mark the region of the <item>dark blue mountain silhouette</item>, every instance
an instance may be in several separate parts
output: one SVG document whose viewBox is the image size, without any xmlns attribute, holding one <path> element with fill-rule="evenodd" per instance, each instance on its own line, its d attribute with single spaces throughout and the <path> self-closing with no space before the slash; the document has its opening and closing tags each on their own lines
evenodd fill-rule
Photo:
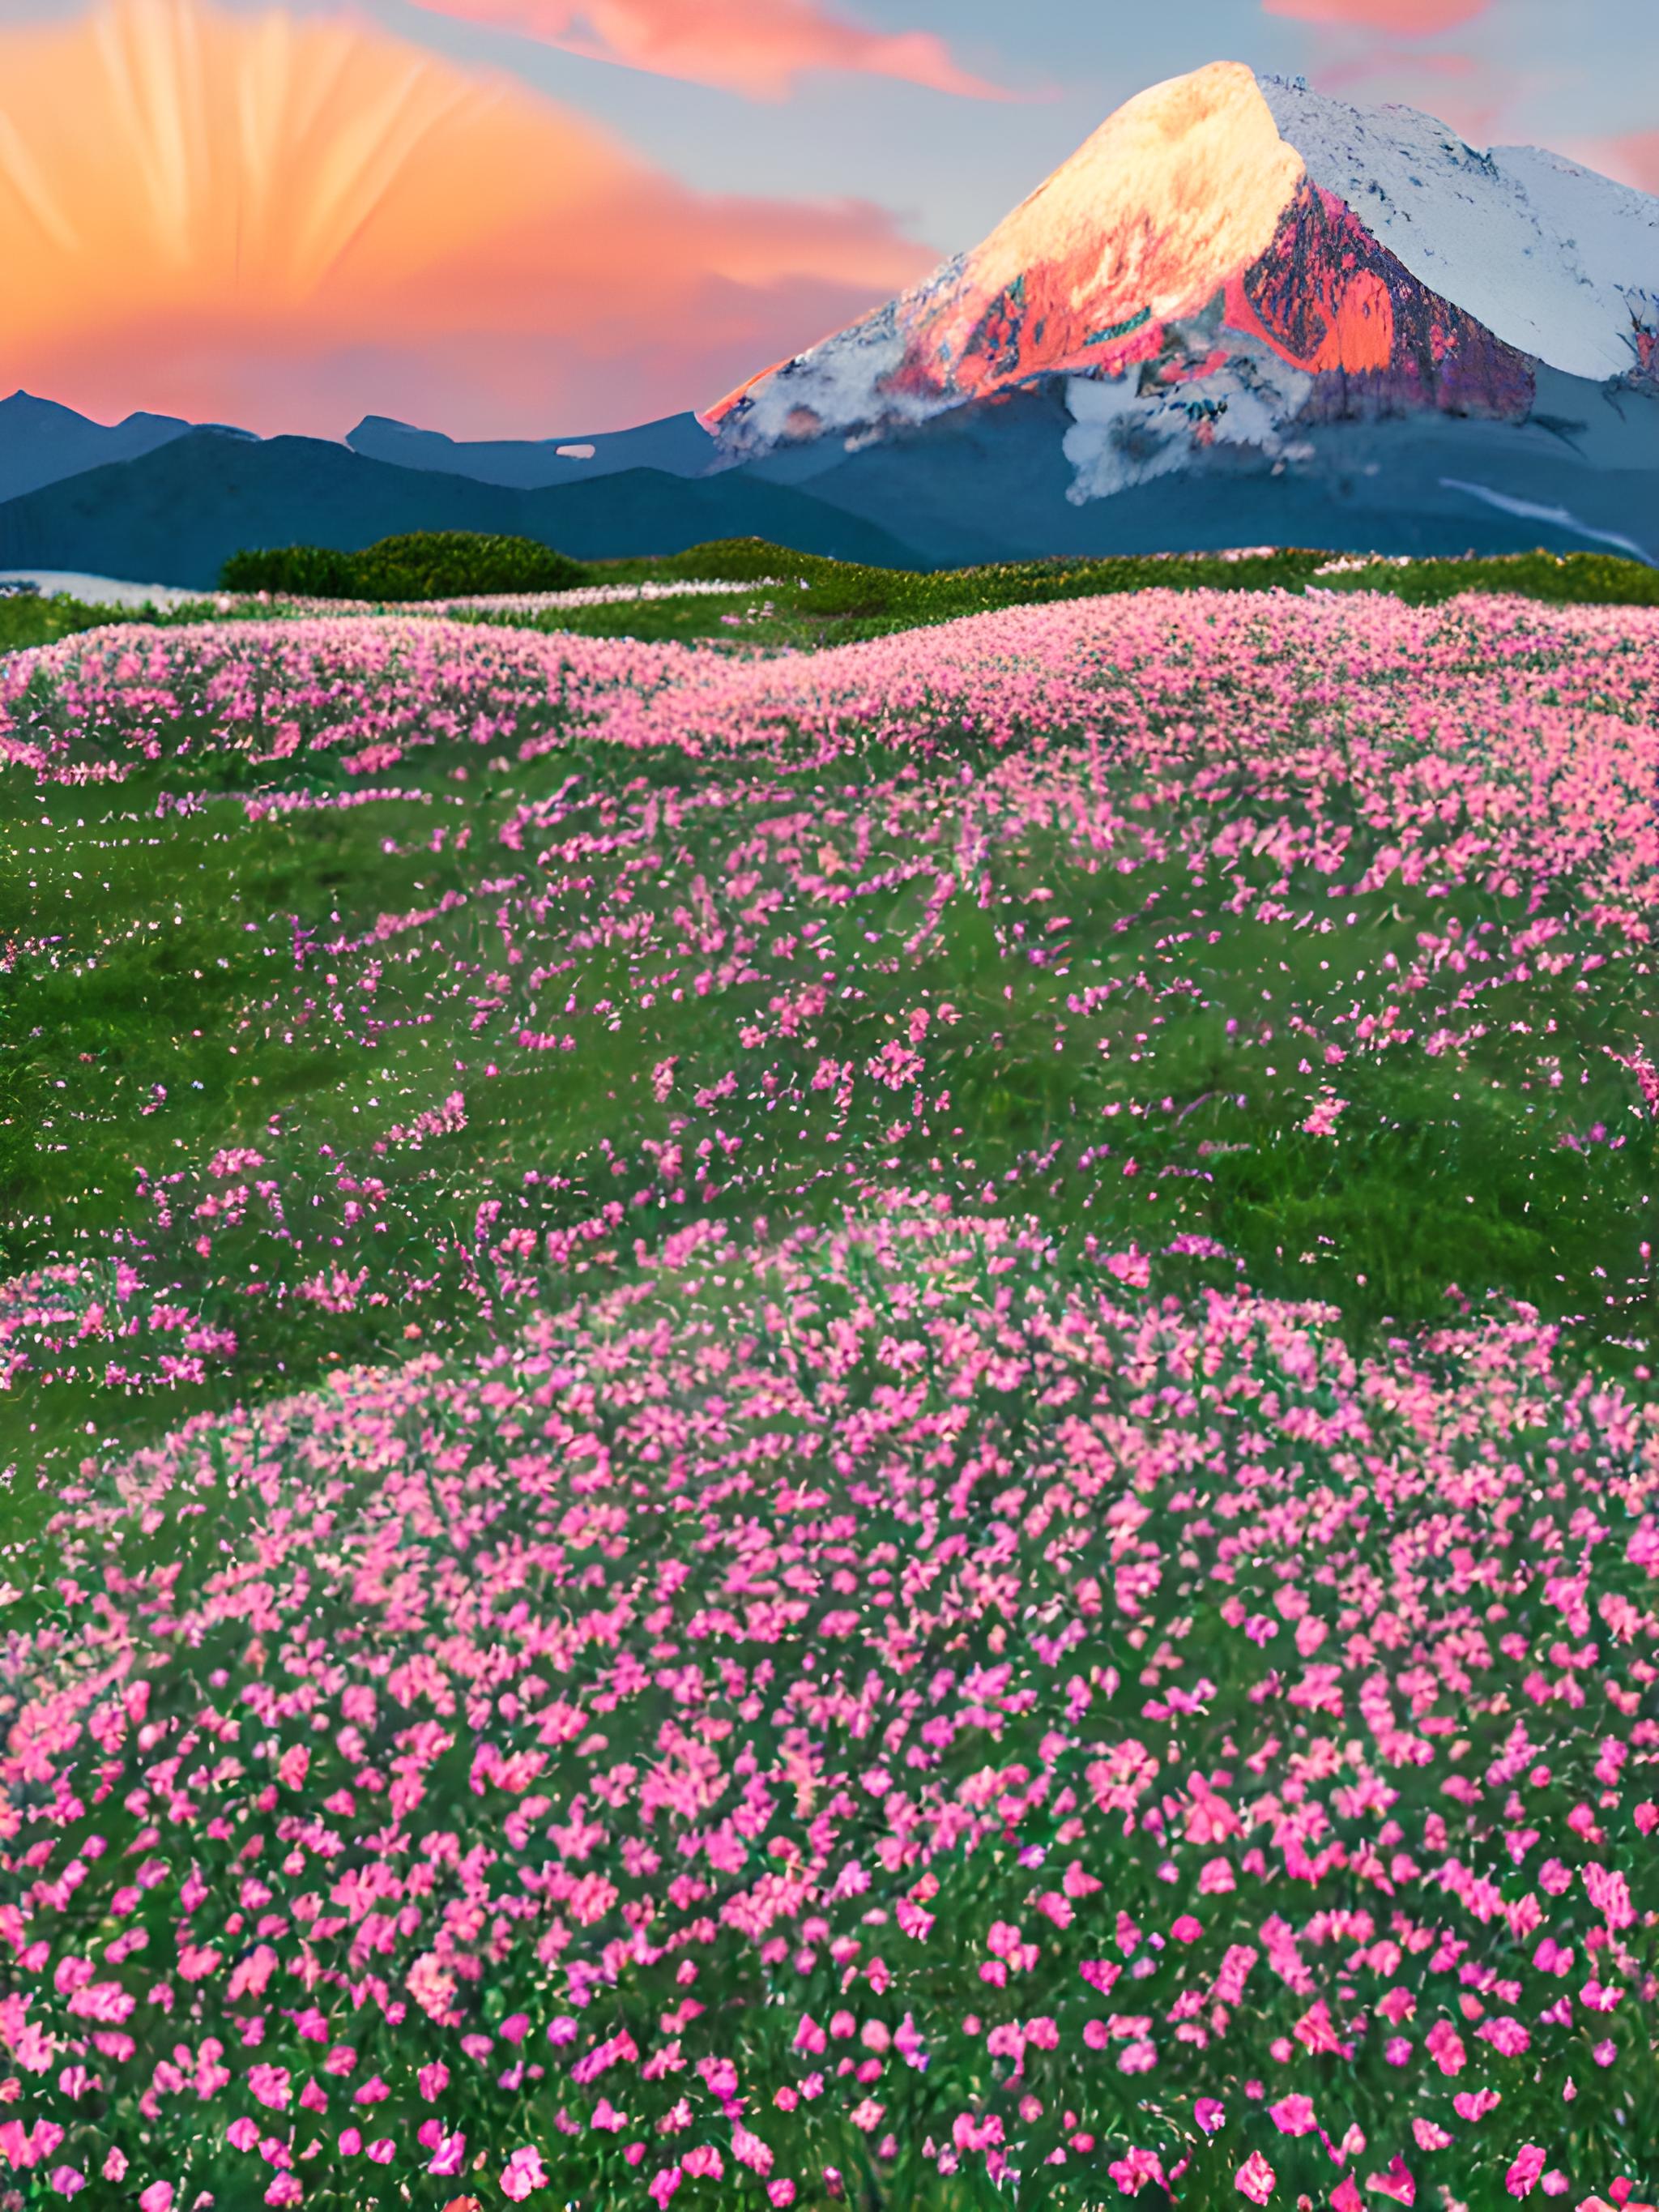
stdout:
<svg viewBox="0 0 1659 2212">
<path fill-rule="evenodd" d="M 0 403 L 0 501 L 8 500 L 101 465 L 137 458 L 188 433 L 194 426 L 179 418 L 145 412 L 134 412 L 113 426 L 100 425 L 66 406 L 20 390 Z M 228 435 L 246 439 L 252 434 L 210 425 Z"/>
<path fill-rule="evenodd" d="M 382 416 L 368 416 L 347 434 L 346 444 L 361 455 L 398 466 L 450 474 L 499 485 L 529 490 L 574 483 L 633 469 L 653 469 L 674 476 L 702 476 L 715 458 L 714 440 L 689 411 L 618 432 L 533 441 L 459 441 L 441 432 L 419 428 Z"/>
<path fill-rule="evenodd" d="M 356 550 L 388 535 L 418 529 L 459 529 L 526 535 L 583 558 L 673 553 L 697 543 L 735 535 L 760 536 L 811 552 L 886 565 L 910 565 L 914 549 L 882 525 L 828 505 L 809 494 L 734 471 L 696 482 L 641 468 L 574 485 L 526 491 L 373 461 L 338 444 L 292 436 L 247 441 L 196 428 L 132 460 L 95 468 L 0 504 L 0 568 L 71 570 L 204 587 L 214 585 L 224 558 L 240 549 L 307 544 Z"/>
</svg>

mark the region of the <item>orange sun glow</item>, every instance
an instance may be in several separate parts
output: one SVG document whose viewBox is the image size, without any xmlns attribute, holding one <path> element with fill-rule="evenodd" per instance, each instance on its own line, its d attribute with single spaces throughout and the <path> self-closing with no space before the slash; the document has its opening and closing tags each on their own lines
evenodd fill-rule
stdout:
<svg viewBox="0 0 1659 2212">
<path fill-rule="evenodd" d="M 359 21 L 222 12 L 206 0 L 109 0 L 76 23 L 0 31 L 0 263 L 6 273 L 9 371 L 33 388 L 105 414 L 143 406 L 264 428 L 342 433 L 354 412 L 452 405 L 446 426 L 462 434 L 544 434 L 556 409 L 628 414 L 689 403 L 717 360 L 736 372 L 913 279 L 931 258 L 870 206 L 714 198 L 680 185 L 574 113 L 504 76 L 472 72 Z"/>
</svg>

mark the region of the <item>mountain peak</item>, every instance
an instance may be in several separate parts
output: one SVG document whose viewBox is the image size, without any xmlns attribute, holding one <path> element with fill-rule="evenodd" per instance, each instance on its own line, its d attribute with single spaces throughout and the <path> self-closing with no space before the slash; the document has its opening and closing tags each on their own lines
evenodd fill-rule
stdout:
<svg viewBox="0 0 1659 2212">
<path fill-rule="evenodd" d="M 347 433 L 345 442 L 349 445 L 361 434 L 398 434 L 440 441 L 447 445 L 454 441 L 445 433 L 422 430 L 399 419 L 371 413 L 363 416 L 353 430 Z"/>
<path fill-rule="evenodd" d="M 78 422 L 87 420 L 59 403 L 39 397 L 21 388 L 0 402 L 0 406 L 15 416 L 31 415 L 49 416 L 54 418 L 70 418 Z"/>
<path fill-rule="evenodd" d="M 1223 61 L 1148 88 L 1123 104 L 995 228 L 971 258 L 986 276 L 1012 276 L 1035 258 L 1084 255 L 1079 275 L 1088 282 L 1148 280 L 1140 286 L 1158 309 L 1158 267 L 1111 265 L 1125 224 L 1158 231 L 1157 252 L 1176 261 L 1184 251 L 1223 258 L 1263 250 L 1280 209 L 1301 173 L 1300 158 L 1283 142 L 1254 74 L 1242 64 Z M 1185 298 L 1188 285 L 1182 270 L 1167 298 Z"/>
<path fill-rule="evenodd" d="M 1405 107 L 1358 108 L 1223 60 L 1148 88 L 1126 103 L 981 242 L 870 318 L 744 385 L 702 418 L 733 459 L 834 434 L 853 443 L 1049 376 L 1071 379 L 1089 421 L 1155 411 L 1160 453 L 1177 413 L 1190 420 L 1200 441 L 1257 442 L 1271 455 L 1292 420 L 1358 403 L 1383 404 L 1524 416 L 1536 364 L 1597 380 L 1651 375 L 1659 365 L 1659 203 L 1536 149 L 1477 152 L 1438 120 Z"/>
<path fill-rule="evenodd" d="M 1198 313 L 1232 271 L 1261 255 L 1304 170 L 1299 155 L 1282 138 L 1254 74 L 1241 63 L 1222 61 L 1152 87 L 1128 100 L 984 240 L 858 329 L 881 350 L 900 349 L 884 375 L 896 415 L 926 416 L 941 404 L 985 396 L 1044 373 L 1111 373 L 1145 354 L 1151 333 L 1173 317 Z M 779 391 L 769 392 L 766 376 L 741 388 L 702 418 L 715 428 L 739 408 L 762 435 L 799 434 L 805 428 L 792 374 L 825 353 L 823 348 L 781 368 Z"/>
<path fill-rule="evenodd" d="M 183 433 L 189 426 L 173 418 L 133 414 L 113 428 L 92 421 L 70 407 L 21 390 L 0 402 L 0 502 L 111 462 L 136 458 Z"/>
</svg>

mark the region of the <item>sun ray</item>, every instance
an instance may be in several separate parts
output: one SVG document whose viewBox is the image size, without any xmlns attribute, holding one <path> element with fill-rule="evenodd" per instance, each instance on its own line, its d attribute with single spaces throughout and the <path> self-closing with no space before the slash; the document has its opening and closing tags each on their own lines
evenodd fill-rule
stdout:
<svg viewBox="0 0 1659 2212">
<path fill-rule="evenodd" d="M 216 14 L 196 0 L 112 0 L 73 30 L 21 40 L 16 64 L 0 73 L 0 175 L 57 252 L 132 266 L 134 255 L 149 271 L 296 301 L 321 289 L 380 217 L 396 221 L 400 197 L 419 197 L 421 176 L 435 154 L 461 167 L 465 145 L 513 95 L 503 83 L 465 75 L 437 58 L 350 23 L 308 21 L 275 9 L 252 20 Z M 64 98 L 63 81 L 72 76 L 78 88 L 73 102 Z"/>
<path fill-rule="evenodd" d="M 562 406 L 665 410 L 702 386 L 696 362 L 720 356 L 720 374 L 913 280 L 927 258 L 872 208 L 709 197 L 655 169 L 587 118 L 503 73 L 467 68 L 358 17 L 310 15 L 276 3 L 245 13 L 212 0 L 96 0 L 78 21 L 0 28 L 0 248 L 8 374 L 95 411 L 146 406 L 264 428 L 341 429 L 362 412 L 427 409 L 447 390 L 526 435 Z"/>
<path fill-rule="evenodd" d="M 10 187 L 24 213 L 33 218 L 56 248 L 65 253 L 76 253 L 82 245 L 81 235 L 50 185 L 42 167 L 9 116 L 0 112 L 0 179 Z"/>
<path fill-rule="evenodd" d="M 175 263 L 184 264 L 194 250 L 198 211 L 210 156 L 204 125 L 204 59 L 191 10 L 165 0 L 131 0 L 125 9 L 94 19 L 93 33 L 113 120 L 125 130 L 137 176 L 154 214 L 155 241 Z"/>
</svg>

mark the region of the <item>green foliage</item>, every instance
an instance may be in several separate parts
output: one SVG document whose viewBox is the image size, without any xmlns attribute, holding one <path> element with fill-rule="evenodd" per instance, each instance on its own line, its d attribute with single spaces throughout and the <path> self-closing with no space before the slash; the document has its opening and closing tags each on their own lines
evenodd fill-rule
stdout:
<svg viewBox="0 0 1659 2212">
<path fill-rule="evenodd" d="M 507 617 L 538 628 L 690 641 L 738 635 L 747 644 L 810 650 L 1003 607 L 1149 589 L 1384 591 L 1412 605 L 1438 605 L 1464 592 L 1514 593 L 1550 603 L 1659 605 L 1659 570 L 1610 555 L 1532 553 L 1502 557 L 1369 562 L 1322 577 L 1331 555 L 1290 548 L 1236 562 L 1207 556 L 1141 556 L 1007 563 L 928 574 L 884 569 L 806 555 L 757 538 L 715 541 L 672 556 L 581 565 L 532 540 L 432 532 L 389 538 L 356 555 L 307 545 L 234 554 L 222 567 L 220 586 L 228 592 L 297 598 L 410 600 L 571 589 L 588 581 L 720 580 L 757 586 L 752 604 L 730 620 L 733 600 L 702 598 L 632 602 Z M 123 617 L 120 611 L 61 597 L 0 599 L 0 653 L 35 646 Z M 137 617 L 162 623 L 198 620 L 212 608 L 210 600 Z"/>
<path fill-rule="evenodd" d="M 580 1053 L 521 1058 L 477 1039 L 477 985 L 501 960 L 501 900 L 477 901 L 477 853 L 496 849 L 515 815 L 580 780 L 566 827 L 602 844 L 613 795 L 641 773 L 642 756 L 574 737 L 537 759 L 479 758 L 460 742 L 410 755 L 373 803 L 264 808 L 271 769 L 203 746 L 111 784 L 0 780 L 0 911 L 26 916 L 51 951 L 21 963 L 0 997 L 0 1279 L 93 1249 L 134 1218 L 134 1187 L 232 1146 L 255 1146 L 310 1229 L 340 1206 L 336 1174 L 372 1174 L 386 1194 L 372 1240 L 377 1279 L 420 1283 L 415 1293 L 338 1312 L 299 1294 L 320 1262 L 248 1222 L 201 1250 L 187 1206 L 162 1275 L 179 1306 L 238 1334 L 236 1365 L 169 1395 L 167 1420 L 408 1352 L 407 1329 L 459 1351 L 502 1326 L 455 1255 L 471 1250 L 480 1208 L 505 1206 L 542 1238 L 635 1191 L 611 1160 L 645 1161 L 670 1133 L 652 1071 L 672 1054 L 679 1099 L 714 1092 L 732 1066 L 733 1036 L 770 1022 L 778 979 L 760 971 L 585 1036 Z M 994 908 L 953 902 L 918 950 L 926 888 L 810 908 L 794 894 L 772 910 L 778 927 L 816 920 L 814 963 L 863 982 L 771 1052 L 781 1092 L 812 1109 L 726 1117 L 744 1144 L 744 1179 L 721 1198 L 726 1217 L 784 1226 L 834 1211 L 851 1151 L 918 1188 L 940 1172 L 938 1135 L 885 1135 L 890 1095 L 872 1087 L 851 1122 L 811 1081 L 824 1058 L 864 1068 L 919 1003 L 954 1005 L 960 1019 L 931 1044 L 933 1075 L 960 1120 L 949 1176 L 963 1202 L 1001 1192 L 1073 1257 L 1085 1236 L 1212 1238 L 1239 1257 L 1254 1289 L 1338 1306 L 1358 1347 L 1451 1317 L 1447 1294 L 1521 1296 L 1612 1367 L 1648 1324 L 1603 1278 L 1641 1240 L 1656 1243 L 1654 1129 L 1638 1115 L 1629 1054 L 1659 1055 L 1646 975 L 1604 961 L 1587 992 L 1576 966 L 1489 988 L 1485 1035 L 1462 1054 L 1344 1066 L 1347 1112 L 1334 1141 L 1304 1131 L 1310 1078 L 1228 1027 L 1271 980 L 1276 1004 L 1322 1025 L 1385 1012 L 1382 978 L 1411 962 L 1425 933 L 1525 928 L 1525 900 L 1387 883 L 1344 897 L 1334 929 L 1312 907 L 1266 923 L 1236 916 L 1199 962 L 1200 994 L 1164 989 L 1196 891 L 1183 864 L 1120 878 L 1058 832 L 997 848 L 998 888 L 1013 910 L 1067 917 L 1054 966 L 1030 967 Z M 728 763 L 656 764 L 687 803 L 677 865 L 630 886 L 631 927 L 672 921 L 689 879 L 725 882 L 729 853 L 776 815 L 775 796 L 738 790 Z M 155 1432 L 155 1405 L 93 1376 L 15 1385 L 8 1447 L 26 1467 L 94 1433 L 136 1443 Z M 553 1004 L 629 1003 L 635 939 L 609 946 L 592 926 L 609 880 L 598 867 L 548 902 L 540 927 L 582 940 Z M 368 945 L 380 918 L 423 915 L 365 997 L 307 946 Z M 367 1153 L 375 1134 L 465 1080 L 465 1138 Z M 328 1000 L 374 1008 L 375 1040 L 290 998 L 301 975 Z M 0 1505 L 0 1537 L 31 1527 L 42 1505 L 26 1485 Z M 1528 1082 L 1542 1035 L 1571 1073 L 1558 1090 Z M 290 772 L 295 793 L 322 801 L 331 788 L 313 757 Z M 1232 1264 L 1194 1259 L 1191 1286 L 1231 1282 Z M 1143 819 L 1173 842 L 1181 801 Z M 653 1198 L 653 1234 L 692 1218 Z M 1277 866 L 1238 862 L 1268 900 Z M 1444 1011 L 1425 990 L 1417 1018 L 1430 1033 Z M 1595 1124 L 1621 1133 L 1618 1147 L 1582 1141 Z M 564 1026 L 523 1010 L 503 1027 Z M 1066 1004 L 1084 986 L 1100 996 L 1085 1015 Z"/>
<path fill-rule="evenodd" d="M 1379 559 L 1323 574 L 1336 556 L 1317 550 L 1281 549 L 1238 560 L 1207 555 L 1135 556 L 1004 563 L 927 574 L 890 570 L 799 554 L 759 539 L 716 541 L 665 560 L 606 564 L 606 580 L 706 579 L 756 585 L 755 605 L 739 618 L 739 635 L 755 645 L 801 648 L 841 644 L 1005 607 L 1159 588 L 1176 590 L 1386 592 L 1414 605 L 1440 604 L 1464 592 L 1512 593 L 1556 603 L 1659 605 L 1659 569 L 1607 555 L 1532 553 L 1503 557 L 1394 562 Z M 669 600 L 590 608 L 534 617 L 538 626 L 654 638 L 730 635 L 723 602 Z"/>
<path fill-rule="evenodd" d="M 1540 550 L 1516 556 L 1415 561 L 1401 567 L 1376 564 L 1321 580 L 1334 587 L 1349 590 L 1387 590 L 1411 605 L 1438 605 L 1462 592 L 1515 593 L 1550 603 L 1659 605 L 1659 568 L 1612 555 L 1595 553 L 1557 555 Z"/>
<path fill-rule="evenodd" d="M 1133 556 L 1088 560 L 1038 560 L 927 572 L 894 570 L 800 554 L 757 538 L 714 541 L 665 560 L 611 564 L 617 579 L 630 575 L 750 582 L 775 581 L 811 592 L 813 613 L 877 623 L 886 628 L 908 627 L 1000 607 L 1157 587 L 1243 590 L 1300 589 L 1329 556 L 1321 551 L 1282 549 L 1243 561 L 1202 556 Z"/>
<path fill-rule="evenodd" d="M 350 568 L 353 556 L 333 549 L 297 545 L 280 549 L 240 551 L 230 556 L 221 568 L 220 586 L 228 592 L 253 593 L 262 592 L 295 597 L 350 598 L 356 596 Z"/>
<path fill-rule="evenodd" d="M 87 629 L 124 618 L 122 611 L 109 606 L 88 604 L 67 596 L 27 596 L 0 599 L 0 653 L 40 646 Z"/>
<path fill-rule="evenodd" d="M 1171 585 L 1188 588 L 1289 588 L 1302 582 L 1332 556 L 1318 550 L 1279 549 L 1243 560 L 1202 555 L 1146 555 L 1005 562 L 924 573 L 885 569 L 797 553 L 761 539 L 717 540 L 649 565 L 654 574 L 751 580 L 781 577 L 805 578 L 819 589 L 880 597 L 887 605 L 935 603 L 964 591 L 975 594 L 975 604 L 1007 605 Z"/>
<path fill-rule="evenodd" d="M 586 582 L 589 573 L 582 565 L 534 539 L 463 532 L 422 532 L 389 537 L 356 553 L 307 546 L 237 552 L 221 570 L 221 585 L 226 591 L 307 597 L 411 601 L 489 594 L 562 591 Z"/>
</svg>

